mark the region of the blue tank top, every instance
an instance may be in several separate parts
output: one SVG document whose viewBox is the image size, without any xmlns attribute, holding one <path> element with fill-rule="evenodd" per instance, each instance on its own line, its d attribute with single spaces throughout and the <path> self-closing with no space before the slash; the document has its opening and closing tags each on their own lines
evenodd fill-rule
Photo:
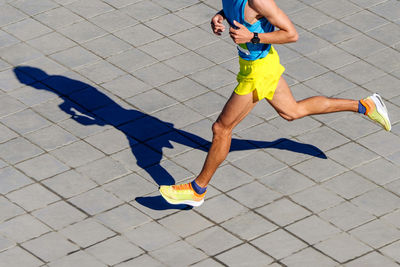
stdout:
<svg viewBox="0 0 400 267">
<path fill-rule="evenodd" d="M 274 26 L 264 17 L 259 20 L 253 24 L 248 23 L 245 19 L 244 13 L 247 0 L 222 0 L 224 14 L 228 22 L 231 26 L 235 27 L 233 22 L 234 20 L 245 26 L 251 32 L 263 33 L 268 32 L 274 32 Z M 246 60 L 254 60 L 258 59 L 263 58 L 268 54 L 271 47 L 271 44 L 255 44 L 251 43 L 241 44 L 237 46 L 239 55 L 242 58 Z"/>
</svg>

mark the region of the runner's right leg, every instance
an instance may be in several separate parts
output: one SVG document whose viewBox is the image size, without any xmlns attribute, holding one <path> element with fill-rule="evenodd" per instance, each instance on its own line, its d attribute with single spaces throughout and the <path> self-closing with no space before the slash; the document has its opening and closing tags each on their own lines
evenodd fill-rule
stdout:
<svg viewBox="0 0 400 267">
<path fill-rule="evenodd" d="M 199 175 L 194 181 L 197 185 L 203 188 L 207 187 L 208 184 L 219 165 L 224 161 L 230 149 L 232 131 L 237 124 L 244 119 L 253 108 L 258 101 L 254 97 L 253 93 L 246 95 L 238 95 L 234 92 L 225 105 L 217 120 L 213 125 L 212 129 L 213 133 L 213 140 L 202 169 Z M 160 186 L 160 192 L 165 200 L 172 204 L 186 204 L 194 206 L 200 206 L 204 201 L 205 192 L 202 194 L 197 194 L 190 183 L 185 184 L 168 186 Z"/>
</svg>

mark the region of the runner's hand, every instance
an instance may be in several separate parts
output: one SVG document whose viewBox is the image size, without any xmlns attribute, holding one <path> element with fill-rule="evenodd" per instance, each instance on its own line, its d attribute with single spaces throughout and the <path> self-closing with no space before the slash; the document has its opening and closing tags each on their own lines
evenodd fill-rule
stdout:
<svg viewBox="0 0 400 267">
<path fill-rule="evenodd" d="M 217 14 L 212 18 L 211 23 L 211 27 L 215 35 L 221 35 L 224 30 L 225 30 L 225 26 L 223 24 L 224 17 L 220 14 Z"/>
<path fill-rule="evenodd" d="M 241 44 L 250 42 L 253 37 L 253 33 L 248 30 L 245 26 L 236 21 L 234 21 L 234 25 L 236 26 L 236 29 L 232 27 L 230 27 L 229 33 L 233 41 L 237 44 Z"/>
</svg>

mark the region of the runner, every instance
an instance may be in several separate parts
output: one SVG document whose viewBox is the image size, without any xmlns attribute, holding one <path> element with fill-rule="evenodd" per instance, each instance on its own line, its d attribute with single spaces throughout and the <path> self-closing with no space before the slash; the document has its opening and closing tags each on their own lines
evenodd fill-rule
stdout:
<svg viewBox="0 0 400 267">
<path fill-rule="evenodd" d="M 223 0 L 223 9 L 214 16 L 211 21 L 212 31 L 219 36 L 225 29 L 222 20 L 227 19 L 230 26 L 229 33 L 232 39 L 238 46 L 240 70 L 237 76 L 238 84 L 212 128 L 213 134 L 212 144 L 200 174 L 190 183 L 160 187 L 160 192 L 167 202 L 174 204 L 185 204 L 193 206 L 200 206 L 204 201 L 207 186 L 219 165 L 225 160 L 230 148 L 232 131 L 246 116 L 253 108 L 259 100 L 266 99 L 283 119 L 290 121 L 314 114 L 323 114 L 342 111 L 358 112 L 366 115 L 390 132 L 391 126 L 386 108 L 380 96 L 376 94 L 361 100 L 340 99 L 321 96 L 315 96 L 299 101 L 295 100 L 282 74 L 285 69 L 280 63 L 279 57 L 272 44 L 283 44 L 297 41 L 298 35 L 294 26 L 285 13 L 277 6 L 273 0 Z M 276 26 L 280 30 L 275 30 Z"/>
</svg>

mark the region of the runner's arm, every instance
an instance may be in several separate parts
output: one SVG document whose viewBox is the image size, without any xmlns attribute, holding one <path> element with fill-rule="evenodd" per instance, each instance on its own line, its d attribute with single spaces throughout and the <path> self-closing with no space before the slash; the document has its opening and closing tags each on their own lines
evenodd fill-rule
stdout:
<svg viewBox="0 0 400 267">
<path fill-rule="evenodd" d="M 272 32 L 259 34 L 260 42 L 270 44 L 281 44 L 293 42 L 296 42 L 298 38 L 298 34 L 293 24 L 287 16 L 276 4 L 273 0 L 249 0 L 248 2 L 249 6 L 255 10 L 259 14 L 268 19 L 270 23 L 279 28 L 279 30 Z M 237 22 L 233 22 L 238 29 L 231 28 L 230 31 L 231 36 L 235 43 L 243 43 L 250 42 L 254 35 L 244 26 Z"/>
<path fill-rule="evenodd" d="M 224 30 L 225 30 L 225 26 L 223 24 L 223 20 L 225 19 L 225 15 L 223 10 L 221 10 L 212 18 L 211 23 L 211 27 L 215 35 L 221 35 Z"/>
</svg>

